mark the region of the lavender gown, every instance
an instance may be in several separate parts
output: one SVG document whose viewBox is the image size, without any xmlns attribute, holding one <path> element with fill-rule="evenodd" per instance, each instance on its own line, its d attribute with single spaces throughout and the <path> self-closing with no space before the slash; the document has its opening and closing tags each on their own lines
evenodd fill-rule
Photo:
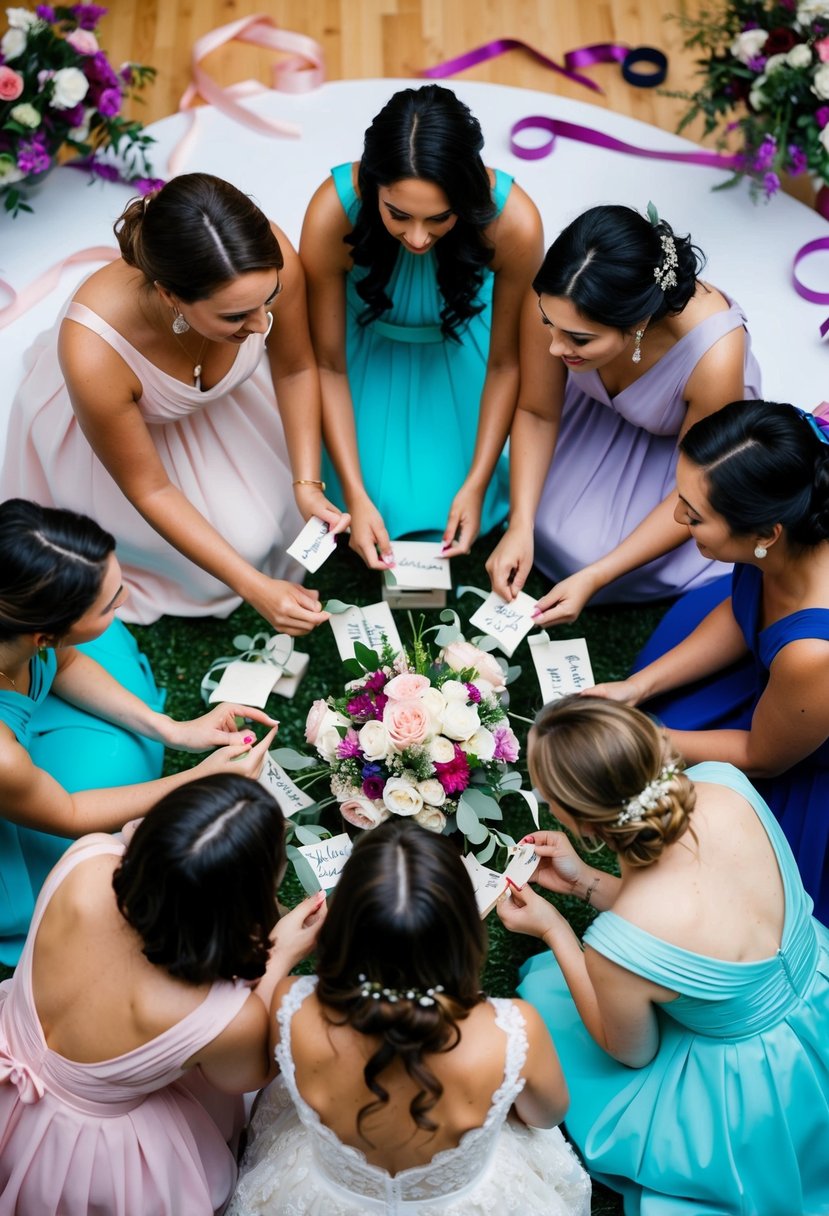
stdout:
<svg viewBox="0 0 829 1216">
<path fill-rule="evenodd" d="M 608 393 L 597 370 L 568 374 L 562 418 L 555 452 L 542 493 L 535 524 L 535 566 L 556 582 L 611 552 L 674 489 L 678 436 L 686 414 L 685 386 L 700 359 L 721 337 L 747 322 L 738 304 L 729 300 L 729 308 L 705 318 L 636 381 L 613 398 Z M 676 595 L 721 577 L 729 568 L 703 558 L 690 540 L 678 548 L 614 581 L 595 596 L 593 602 L 639 601 Z M 744 373 L 746 399 L 760 397 L 760 371 L 746 331 Z"/>
</svg>

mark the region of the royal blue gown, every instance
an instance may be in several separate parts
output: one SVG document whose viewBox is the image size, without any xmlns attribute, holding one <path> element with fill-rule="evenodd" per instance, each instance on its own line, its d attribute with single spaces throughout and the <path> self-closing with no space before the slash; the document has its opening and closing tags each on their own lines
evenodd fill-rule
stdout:
<svg viewBox="0 0 829 1216">
<path fill-rule="evenodd" d="M 584 942 L 625 969 L 680 993 L 672 1002 L 657 1007 L 661 1040 L 654 1060 L 638 1070 L 620 1064 L 596 1045 L 583 1025 L 552 953 L 535 955 L 524 967 L 518 994 L 537 1006 L 556 1042 L 572 1101 L 565 1125 L 592 1175 L 623 1194 L 626 1216 L 818 1216 L 829 1211 L 829 932 L 811 916 L 812 902 L 802 886 L 792 853 L 772 813 L 745 777 L 731 765 L 708 762 L 687 770 L 694 782 L 709 782 L 734 789 L 751 803 L 766 830 L 780 869 L 786 903 L 780 950 L 765 960 L 737 963 L 706 957 L 669 944 L 610 911 L 600 914 L 586 932 Z"/>
<path fill-rule="evenodd" d="M 49 773 L 69 792 L 137 783 L 158 778 L 162 769 L 163 745 L 129 732 L 81 710 L 49 692 L 57 670 L 56 654 L 49 649 L 42 660 L 36 657 L 30 664 L 30 688 L 27 696 L 5 688 L 0 693 L 0 718 L 30 755 L 34 764 Z M 29 829 L 0 818 L 0 963 L 15 967 L 20 957 L 38 894 L 46 876 L 72 841 L 67 838 Z M 77 648 L 99 662 L 113 678 L 157 711 L 163 707 L 164 694 L 157 689 L 147 660 L 124 625 L 117 620 L 98 638 Z"/>
<path fill-rule="evenodd" d="M 680 599 L 668 612 L 637 659 L 634 670 L 642 668 L 682 641 L 731 590 L 733 614 L 743 633 L 751 656 L 717 675 L 644 704 L 668 726 L 677 730 L 748 729 L 757 703 L 768 682 L 770 665 L 779 651 L 790 642 L 805 638 L 829 639 L 829 609 L 811 608 L 795 612 L 764 629 L 760 627 L 762 604 L 762 572 L 755 566 L 737 565 L 732 576 Z M 754 780 L 754 784 L 780 822 L 797 861 L 804 885 L 815 902 L 815 917 L 829 925 L 829 739 L 814 752 L 778 776 Z"/>
<path fill-rule="evenodd" d="M 357 266 L 346 275 L 346 365 L 355 418 L 360 465 L 367 492 L 381 514 L 392 539 L 415 533 L 441 535 L 446 525 L 452 501 L 471 467 L 489 350 L 492 315 L 493 273 L 486 268 L 477 300 L 484 308 L 460 329 L 458 342 L 446 338 L 439 329 L 444 301 L 437 282 L 436 253 L 412 254 L 401 245 L 386 290 L 393 306 L 367 326 L 357 320 L 367 305 L 357 293 L 357 283 L 367 270 Z M 483 502 L 481 530 L 484 534 L 506 519 L 509 505 L 509 477 L 506 455 L 500 457 Z M 351 162 L 331 170 L 340 203 L 353 224 L 361 204 L 354 188 Z M 323 474 L 331 500 L 344 508 L 345 498 L 329 457 L 325 454 Z M 492 201 L 500 215 L 514 179 L 496 170 Z"/>
</svg>

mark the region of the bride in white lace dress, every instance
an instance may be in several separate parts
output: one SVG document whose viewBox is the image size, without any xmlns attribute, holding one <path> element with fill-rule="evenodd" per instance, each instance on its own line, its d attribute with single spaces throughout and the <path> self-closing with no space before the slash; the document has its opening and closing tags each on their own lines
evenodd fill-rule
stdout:
<svg viewBox="0 0 829 1216">
<path fill-rule="evenodd" d="M 275 1053 L 281 1074 L 258 1098 L 237 1189 L 225 1216 L 367 1216 L 493 1216 L 507 1211 L 552 1216 L 589 1216 L 590 1181 L 556 1126 L 565 1115 L 569 1097 L 552 1040 L 534 1009 L 522 1001 L 487 998 L 478 989 L 486 941 L 467 874 L 449 840 L 398 817 L 363 835 L 347 863 L 319 937 L 317 977 L 288 978 L 278 986 L 273 1000 Z"/>
</svg>

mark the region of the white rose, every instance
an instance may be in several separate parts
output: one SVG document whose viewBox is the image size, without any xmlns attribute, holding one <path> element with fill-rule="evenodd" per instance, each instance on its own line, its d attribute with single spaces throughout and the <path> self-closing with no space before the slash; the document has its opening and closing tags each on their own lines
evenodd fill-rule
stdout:
<svg viewBox="0 0 829 1216">
<path fill-rule="evenodd" d="M 465 740 L 474 734 L 480 725 L 480 721 L 477 709 L 474 705 L 467 706 L 459 701 L 452 701 L 447 706 L 442 719 L 442 730 L 450 739 Z"/>
<path fill-rule="evenodd" d="M 327 707 L 320 722 L 316 733 L 315 746 L 319 755 L 330 764 L 336 756 L 336 752 L 342 737 L 337 727 L 346 727 L 350 725 L 349 720 L 339 713 Z"/>
<path fill-rule="evenodd" d="M 82 123 L 75 127 L 70 129 L 68 133 L 69 138 L 78 142 L 84 142 L 88 138 L 90 127 L 90 120 L 95 111 L 91 106 L 84 109 L 84 118 Z"/>
<path fill-rule="evenodd" d="M 798 6 L 796 17 L 797 22 L 800 26 L 804 26 L 808 25 L 818 17 L 829 15 L 829 0 L 802 0 Z"/>
<path fill-rule="evenodd" d="M 455 753 L 453 743 L 443 735 L 435 735 L 429 742 L 428 748 L 429 756 L 433 763 L 450 763 L 454 758 Z"/>
<path fill-rule="evenodd" d="M 14 106 L 9 113 L 9 117 L 14 121 L 25 127 L 33 129 L 39 126 L 41 122 L 41 115 L 35 107 L 28 103 L 24 102 Z"/>
<path fill-rule="evenodd" d="M 768 58 L 764 66 L 764 74 L 766 77 L 770 75 L 786 64 L 788 57 L 786 53 L 777 53 Z"/>
<path fill-rule="evenodd" d="M 362 726 L 358 733 L 360 746 L 367 760 L 372 761 L 382 760 L 392 751 L 386 729 L 382 722 L 377 720 L 371 720 Z"/>
<path fill-rule="evenodd" d="M 768 32 L 762 29 L 755 29 L 742 32 L 732 43 L 730 48 L 731 54 L 741 62 L 747 64 L 758 55 L 768 39 Z"/>
<path fill-rule="evenodd" d="M 432 727 L 432 733 L 437 732 L 440 728 L 440 723 L 443 712 L 446 706 L 446 701 L 441 692 L 437 688 L 431 687 L 422 694 L 421 701 L 429 716 Z"/>
<path fill-rule="evenodd" d="M 0 155 L 0 186 L 8 185 L 23 179 L 25 175 L 17 166 L 13 158 L 7 154 Z"/>
<path fill-rule="evenodd" d="M 0 51 L 7 62 L 21 55 L 25 49 L 27 40 L 25 33 L 21 29 L 10 28 L 0 40 Z"/>
<path fill-rule="evenodd" d="M 415 815 L 423 808 L 424 802 L 423 798 L 415 786 L 403 778 L 391 778 L 386 782 L 383 792 L 383 801 L 386 807 L 394 814 L 401 816 L 410 816 Z"/>
<path fill-rule="evenodd" d="M 35 14 L 24 8 L 8 8 L 6 11 L 9 27 L 13 29 L 25 30 L 34 25 L 39 24 L 39 19 Z"/>
<path fill-rule="evenodd" d="M 815 95 L 822 99 L 829 99 L 829 63 L 821 65 L 814 73 L 813 82 L 811 90 Z"/>
<path fill-rule="evenodd" d="M 424 803 L 432 807 L 437 807 L 443 804 L 446 799 L 446 794 L 440 782 L 435 778 L 431 778 L 418 782 L 417 789 L 423 799 Z"/>
<path fill-rule="evenodd" d="M 461 682 L 453 680 L 448 680 L 443 683 L 440 690 L 443 696 L 447 702 L 460 701 L 464 703 L 470 698 L 465 684 Z"/>
<path fill-rule="evenodd" d="M 56 72 L 52 80 L 52 95 L 50 103 L 53 108 L 64 110 L 72 109 L 86 96 L 89 86 L 86 76 L 78 68 L 63 68 Z"/>
<path fill-rule="evenodd" d="M 442 832 L 446 824 L 446 817 L 443 812 L 433 806 L 425 805 L 415 816 L 413 821 L 428 830 L 438 833 Z"/>
<path fill-rule="evenodd" d="M 482 761 L 486 762 L 493 758 L 495 747 L 495 739 L 493 733 L 483 726 L 479 726 L 475 733 L 468 739 L 460 744 L 462 750 L 477 757 Z"/>
<path fill-rule="evenodd" d="M 787 53 L 786 58 L 787 64 L 794 68 L 802 68 L 810 65 L 812 61 L 812 52 L 808 45 L 804 43 L 800 43 L 795 46 Z"/>
<path fill-rule="evenodd" d="M 827 152 L 829 152 L 829 124 L 820 131 L 818 138 L 819 141 Z"/>
</svg>

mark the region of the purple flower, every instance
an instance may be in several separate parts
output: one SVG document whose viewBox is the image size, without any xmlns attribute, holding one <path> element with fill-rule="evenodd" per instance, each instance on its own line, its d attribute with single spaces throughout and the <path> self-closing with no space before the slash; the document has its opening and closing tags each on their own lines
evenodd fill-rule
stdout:
<svg viewBox="0 0 829 1216">
<path fill-rule="evenodd" d="M 70 128 L 81 126 L 84 122 L 85 110 L 83 103 L 80 103 L 72 109 L 63 112 L 63 119 Z"/>
<path fill-rule="evenodd" d="M 519 749 L 519 741 L 509 726 L 496 727 L 493 733 L 495 741 L 493 759 L 506 763 L 513 763 L 518 759 Z"/>
<path fill-rule="evenodd" d="M 99 51 L 93 55 L 86 57 L 83 62 L 82 69 L 90 83 L 96 83 L 104 89 L 113 88 L 118 90 L 119 80 L 103 51 Z"/>
<path fill-rule="evenodd" d="M 767 199 L 771 198 L 780 188 L 780 180 L 777 174 L 773 172 L 768 172 L 763 176 L 762 187 L 765 195 Z"/>
<path fill-rule="evenodd" d="M 76 20 L 80 28 L 90 30 L 94 30 L 102 17 L 108 12 L 107 8 L 95 5 L 90 5 L 78 4 L 70 8 L 70 11 Z"/>
<path fill-rule="evenodd" d="M 51 159 L 37 135 L 29 140 L 22 140 L 19 145 L 17 159 L 17 166 L 20 171 L 26 174 L 37 175 L 44 173 L 51 165 Z"/>
<path fill-rule="evenodd" d="M 777 143 L 775 138 L 770 135 L 766 135 L 763 139 L 754 156 L 751 167 L 754 172 L 763 173 L 769 169 L 773 163 L 777 150 Z"/>
<path fill-rule="evenodd" d="M 757 73 L 761 73 L 765 67 L 767 60 L 765 56 L 761 55 L 757 55 L 750 58 L 747 62 L 746 66 L 751 70 Z"/>
<path fill-rule="evenodd" d="M 337 756 L 341 759 L 346 759 L 358 757 L 362 755 L 358 736 L 356 731 L 352 728 L 348 728 L 346 734 L 340 741 L 337 747 Z"/>
<path fill-rule="evenodd" d="M 373 801 L 381 799 L 386 781 L 381 776 L 372 776 L 364 779 L 362 786 L 362 791 L 365 797 Z"/>
<path fill-rule="evenodd" d="M 55 11 L 53 7 L 48 5 L 38 5 L 35 10 L 37 17 L 50 24 L 55 23 Z"/>
<path fill-rule="evenodd" d="M 363 687 L 367 690 L 376 693 L 380 693 L 388 681 L 388 677 L 384 671 L 378 669 L 369 676 L 364 683 Z"/>
<path fill-rule="evenodd" d="M 95 161 L 91 161 L 88 165 L 90 172 L 101 179 L 112 182 L 122 181 L 118 168 L 114 165 Z"/>
<path fill-rule="evenodd" d="M 794 177 L 805 171 L 807 165 L 807 157 L 804 151 L 796 145 L 789 145 L 787 150 L 788 156 L 788 167 L 790 172 Z"/>
<path fill-rule="evenodd" d="M 481 694 L 477 686 L 472 683 L 466 683 L 465 685 L 470 703 L 477 704 L 481 699 Z"/>
<path fill-rule="evenodd" d="M 121 97 L 120 90 L 116 88 L 108 88 L 103 91 L 98 99 L 97 108 L 103 117 L 113 117 L 119 113 L 121 106 Z"/>
<path fill-rule="evenodd" d="M 347 713 L 353 718 L 363 721 L 374 719 L 378 716 L 376 712 L 374 702 L 367 692 L 362 692 L 347 702 Z"/>
<path fill-rule="evenodd" d="M 164 187 L 166 183 L 164 179 L 146 178 L 135 178 L 130 183 L 137 190 L 140 195 L 145 196 L 155 193 Z"/>
<path fill-rule="evenodd" d="M 829 106 L 823 106 L 818 108 L 815 114 L 815 118 L 820 128 L 823 129 L 829 122 Z"/>
<path fill-rule="evenodd" d="M 124 84 L 128 86 L 132 85 L 134 76 L 131 63 L 124 63 L 118 71 L 118 77 Z"/>
</svg>

